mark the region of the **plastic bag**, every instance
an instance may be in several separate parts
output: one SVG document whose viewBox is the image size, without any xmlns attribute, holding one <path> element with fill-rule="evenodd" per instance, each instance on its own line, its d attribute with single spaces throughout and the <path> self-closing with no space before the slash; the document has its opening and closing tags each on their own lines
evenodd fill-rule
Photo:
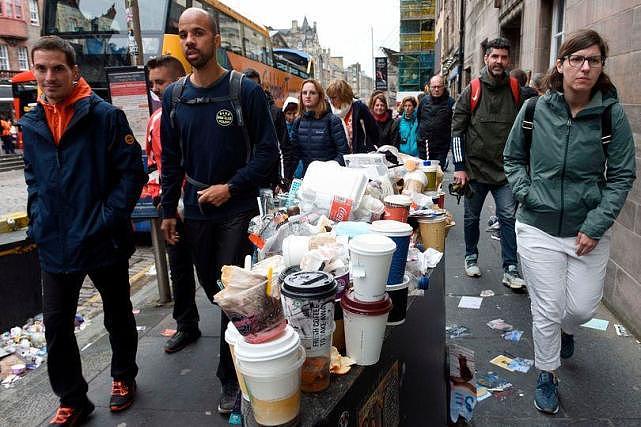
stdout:
<svg viewBox="0 0 641 427">
<path fill-rule="evenodd" d="M 272 292 L 268 293 L 268 281 L 266 277 L 234 266 L 224 266 L 222 279 L 225 287 L 214 296 L 214 300 L 230 319 L 248 343 L 259 343 L 269 341 L 281 334 L 286 325 L 279 294 L 277 286 L 269 286 Z"/>
</svg>

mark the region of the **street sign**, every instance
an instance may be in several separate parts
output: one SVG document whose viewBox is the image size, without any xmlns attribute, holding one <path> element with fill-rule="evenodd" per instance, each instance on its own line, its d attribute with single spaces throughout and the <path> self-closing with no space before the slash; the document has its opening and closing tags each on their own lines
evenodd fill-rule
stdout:
<svg viewBox="0 0 641 427">
<path fill-rule="evenodd" d="M 387 57 L 375 57 L 375 66 L 376 68 L 375 73 L 376 77 L 375 82 L 375 90 L 388 90 L 388 86 L 387 79 L 388 81 L 387 70 Z"/>
</svg>

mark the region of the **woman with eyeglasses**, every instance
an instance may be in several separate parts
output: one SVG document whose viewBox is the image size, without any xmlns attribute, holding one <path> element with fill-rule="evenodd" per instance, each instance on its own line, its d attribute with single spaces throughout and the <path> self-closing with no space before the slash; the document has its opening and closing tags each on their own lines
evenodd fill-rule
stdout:
<svg viewBox="0 0 641 427">
<path fill-rule="evenodd" d="M 594 30 L 582 30 L 568 36 L 561 46 L 555 63 L 544 79 L 545 95 L 528 100 L 515 121 L 504 150 L 505 170 L 509 183 L 520 205 L 517 215 L 516 230 L 518 249 L 525 280 L 530 293 L 536 369 L 540 370 L 537 382 L 534 402 L 537 409 L 546 413 L 556 413 L 559 408 L 558 371 L 562 358 L 570 358 L 574 352 L 574 335 L 580 325 L 591 319 L 602 297 L 611 239 L 611 226 L 622 208 L 635 178 L 635 148 L 630 126 L 617 97 L 616 89 L 604 71 L 608 45 Z"/>
</svg>

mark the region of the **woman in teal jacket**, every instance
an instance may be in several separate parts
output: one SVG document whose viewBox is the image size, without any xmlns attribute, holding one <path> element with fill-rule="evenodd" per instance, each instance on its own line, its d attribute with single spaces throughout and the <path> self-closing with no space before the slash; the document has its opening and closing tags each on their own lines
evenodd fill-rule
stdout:
<svg viewBox="0 0 641 427">
<path fill-rule="evenodd" d="M 412 95 L 404 98 L 401 104 L 402 112 L 398 119 L 398 136 L 395 144 L 394 145 L 398 147 L 400 152 L 411 156 L 418 157 L 419 153 L 417 144 L 418 140 L 418 121 L 416 111 L 417 101 Z"/>
<path fill-rule="evenodd" d="M 516 227 L 518 249 L 531 300 L 535 357 L 535 365 L 540 371 L 535 392 L 535 405 L 541 412 L 556 413 L 559 407 L 557 370 L 560 366 L 560 358 L 570 358 L 574 351 L 574 333 L 581 324 L 591 319 L 602 297 L 611 236 L 610 228 L 623 206 L 635 178 L 635 157 L 632 133 L 622 107 L 617 100 L 616 89 L 603 70 L 607 53 L 607 43 L 593 30 L 582 30 L 569 36 L 562 45 L 555 65 L 545 78 L 546 95 L 527 101 L 535 103 L 531 131 L 526 117 L 527 103 L 520 112 L 509 135 L 504 152 L 504 169 L 510 185 L 519 204 Z M 526 132 L 531 132 L 529 144 Z"/>
</svg>

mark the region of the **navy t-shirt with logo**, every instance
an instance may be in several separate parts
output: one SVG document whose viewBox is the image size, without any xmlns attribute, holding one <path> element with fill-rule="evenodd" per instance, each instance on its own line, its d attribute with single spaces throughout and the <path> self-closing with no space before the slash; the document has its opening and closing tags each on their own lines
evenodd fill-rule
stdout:
<svg viewBox="0 0 641 427">
<path fill-rule="evenodd" d="M 231 101 L 190 104 L 184 102 L 196 98 L 215 98 L 228 97 L 230 90 L 230 75 L 228 71 L 209 87 L 195 87 L 187 77 L 180 101 L 175 107 L 174 128 L 171 124 L 170 115 L 173 84 L 165 90 L 161 122 L 162 170 L 161 184 L 162 188 L 162 213 L 164 218 L 175 217 L 185 173 L 194 180 L 210 185 L 230 183 L 235 189 L 232 198 L 219 208 L 206 203 L 199 206 L 196 193 L 199 189 L 187 181 L 184 190 L 185 219 L 224 219 L 256 208 L 256 197 L 259 186 L 267 181 L 275 163 L 277 164 L 279 155 L 276 135 L 264 91 L 251 80 L 244 77 L 241 88 L 241 102 L 243 117 L 250 139 L 252 154 L 248 163 L 246 144 L 236 113 Z"/>
</svg>

